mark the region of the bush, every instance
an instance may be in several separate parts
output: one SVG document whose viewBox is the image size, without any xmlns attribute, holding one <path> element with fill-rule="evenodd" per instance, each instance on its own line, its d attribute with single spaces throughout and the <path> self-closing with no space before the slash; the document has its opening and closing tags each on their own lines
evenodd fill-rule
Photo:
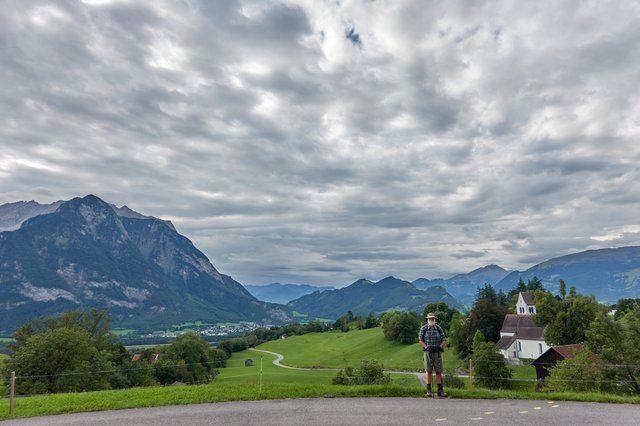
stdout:
<svg viewBox="0 0 640 426">
<path fill-rule="evenodd" d="M 617 389 L 617 383 L 614 371 L 603 367 L 598 357 L 586 349 L 578 353 L 573 359 L 566 359 L 559 362 L 554 366 L 549 368 L 549 375 L 544 382 L 544 389 L 552 391 L 602 392 L 613 393 L 619 393 L 621 389 Z"/>
<path fill-rule="evenodd" d="M 452 388 L 461 389 L 465 387 L 465 383 L 463 379 L 459 377 L 454 369 L 445 369 L 443 376 L 443 385 L 448 388 Z"/>
<path fill-rule="evenodd" d="M 474 382 L 480 386 L 492 389 L 508 389 L 512 386 L 509 379 L 513 376 L 511 370 L 507 367 L 503 356 L 496 351 L 493 342 L 485 342 L 482 333 L 478 330 L 475 335 L 473 341 L 473 355 L 472 357 L 474 365 Z"/>
<path fill-rule="evenodd" d="M 332 380 L 332 384 L 341 385 L 357 385 L 380 384 L 387 384 L 391 382 L 390 374 L 385 375 L 383 365 L 376 361 L 362 360 L 360 368 L 346 367 L 345 369 L 338 372 L 336 377 Z"/>
</svg>

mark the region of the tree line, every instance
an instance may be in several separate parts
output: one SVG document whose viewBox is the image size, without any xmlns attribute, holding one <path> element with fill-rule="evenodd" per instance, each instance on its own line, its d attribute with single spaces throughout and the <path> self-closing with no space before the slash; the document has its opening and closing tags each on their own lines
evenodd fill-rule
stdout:
<svg viewBox="0 0 640 426">
<path fill-rule="evenodd" d="M 217 368 L 225 367 L 227 357 L 225 352 L 211 346 L 193 333 L 186 333 L 177 337 L 171 344 L 141 351 L 139 360 L 133 360 L 132 355 L 122 344 L 118 343 L 109 326 L 110 319 L 106 312 L 92 309 L 85 311 L 71 311 L 41 320 L 32 320 L 21 326 L 13 335 L 15 341 L 9 345 L 9 358 L 5 363 L 2 374 L 8 379 L 10 372 L 15 371 L 18 378 L 16 385 L 16 394 L 30 394 L 119 389 L 137 386 L 165 385 L 177 382 L 189 384 L 211 382 L 217 373 Z"/>
<path fill-rule="evenodd" d="M 215 347 L 193 332 L 187 332 L 179 335 L 169 343 L 138 351 L 134 361 L 132 352 L 128 351 L 110 330 L 110 319 L 105 311 L 93 309 L 84 311 L 69 311 L 57 316 L 27 322 L 13 333 L 14 342 L 8 344 L 9 356 L 0 373 L 4 375 L 6 384 L 11 372 L 15 371 L 17 376 L 16 393 L 20 395 L 101 390 L 158 385 L 208 383 L 214 380 L 219 368 L 224 368 L 228 359 L 232 354 L 271 340 L 279 339 L 284 336 L 300 335 L 311 332 L 324 332 L 332 329 L 331 325 L 323 322 L 313 321 L 306 324 L 293 323 L 282 326 L 262 327 L 245 336 L 222 341 Z"/>
</svg>

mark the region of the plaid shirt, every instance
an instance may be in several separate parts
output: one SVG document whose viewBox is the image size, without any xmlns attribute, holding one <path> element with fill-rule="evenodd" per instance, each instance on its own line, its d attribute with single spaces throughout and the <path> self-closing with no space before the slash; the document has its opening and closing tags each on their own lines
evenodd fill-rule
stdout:
<svg viewBox="0 0 640 426">
<path fill-rule="evenodd" d="M 446 340 L 446 338 L 443 330 L 437 323 L 433 326 L 429 326 L 428 324 L 424 324 L 421 328 L 419 332 L 419 340 L 424 342 L 427 347 L 439 346 L 441 342 Z"/>
</svg>

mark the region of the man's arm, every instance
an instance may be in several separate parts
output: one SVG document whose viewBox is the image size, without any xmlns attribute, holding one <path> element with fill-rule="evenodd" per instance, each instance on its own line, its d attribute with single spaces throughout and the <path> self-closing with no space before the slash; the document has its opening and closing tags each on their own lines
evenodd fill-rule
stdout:
<svg viewBox="0 0 640 426">
<path fill-rule="evenodd" d="M 424 341 L 424 332 L 423 334 L 424 327 L 421 327 L 420 331 L 419 332 L 419 343 L 422 347 L 424 351 L 425 350 L 427 349 L 427 346 Z"/>
<path fill-rule="evenodd" d="M 440 343 L 440 347 L 444 350 L 446 343 L 446 337 L 442 328 L 438 325 L 438 327 L 440 334 L 441 339 Z"/>
</svg>

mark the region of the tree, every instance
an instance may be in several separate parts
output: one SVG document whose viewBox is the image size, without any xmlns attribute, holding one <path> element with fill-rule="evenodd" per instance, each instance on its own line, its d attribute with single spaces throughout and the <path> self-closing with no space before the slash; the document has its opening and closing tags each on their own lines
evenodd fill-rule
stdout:
<svg viewBox="0 0 640 426">
<path fill-rule="evenodd" d="M 476 331 L 473 340 L 473 354 L 472 356 L 474 368 L 475 381 L 479 386 L 494 389 L 506 389 L 510 388 L 510 379 L 512 375 L 511 370 L 507 367 L 503 356 L 496 351 L 493 343 L 485 341 L 481 331 Z"/>
<path fill-rule="evenodd" d="M 158 378 L 162 384 L 169 384 L 176 381 L 187 383 L 208 383 L 217 375 L 217 371 L 210 357 L 211 353 L 208 343 L 194 333 L 188 332 L 178 336 L 171 344 L 163 348 L 161 354 L 161 361 L 156 368 Z"/>
<path fill-rule="evenodd" d="M 350 329 L 350 324 L 355 321 L 355 318 L 353 313 L 350 309 L 349 311 L 337 319 L 335 323 L 334 324 L 334 328 L 340 330 L 344 332 L 348 332 Z"/>
<path fill-rule="evenodd" d="M 600 392 L 606 392 L 611 393 L 616 391 L 615 379 L 612 375 L 613 371 L 604 366 L 600 358 L 588 349 L 585 349 L 576 354 L 574 358 L 566 359 L 559 362 L 554 366 L 549 368 L 549 376 L 545 379 L 544 384 L 545 389 L 552 391 Z"/>
<path fill-rule="evenodd" d="M 417 340 L 417 336 L 420 328 L 421 322 L 417 314 L 410 312 L 399 312 L 395 311 L 385 313 L 382 318 L 383 329 L 385 337 L 388 340 L 397 341 L 401 343 L 415 343 Z"/>
<path fill-rule="evenodd" d="M 616 307 L 616 311 L 614 317 L 616 320 L 620 319 L 623 315 L 632 310 L 640 308 L 640 298 L 624 298 L 619 300 Z"/>
<path fill-rule="evenodd" d="M 16 393 L 21 394 L 52 393 L 63 392 L 110 389 L 110 370 L 114 369 L 110 359 L 112 354 L 97 348 L 94 341 L 86 330 L 75 328 L 61 327 L 43 332 L 36 333 L 25 340 L 21 340 L 19 345 L 14 351 L 5 365 L 5 374 L 14 370 L 18 376 L 24 376 L 16 383 Z"/>
<path fill-rule="evenodd" d="M 471 342 L 469 339 L 470 334 L 468 331 L 469 326 L 467 317 L 466 317 L 459 313 L 457 313 L 452 316 L 450 327 L 450 334 L 448 338 L 449 345 L 454 348 L 460 357 L 460 358 L 465 359 L 471 352 Z"/>
<path fill-rule="evenodd" d="M 450 327 L 450 343 L 462 358 L 468 357 L 472 352 L 472 342 L 476 331 L 480 330 L 487 340 L 494 342 L 498 341 L 500 337 L 500 331 L 506 315 L 509 311 L 507 304 L 507 299 L 503 292 L 496 292 L 494 288 L 489 284 L 484 284 L 483 287 L 478 288 L 474 305 L 466 318 L 460 316 L 454 321 L 452 316 L 452 321 Z"/>
<path fill-rule="evenodd" d="M 365 329 L 376 328 L 379 324 L 379 323 L 378 319 L 373 312 L 370 312 L 369 314 L 364 321 L 363 327 L 361 328 Z"/>
<path fill-rule="evenodd" d="M 445 302 L 439 302 L 435 303 L 427 304 L 424 308 L 422 313 L 423 319 L 428 313 L 432 312 L 436 315 L 438 324 L 441 326 L 447 336 L 450 334 L 450 328 L 451 320 L 454 314 L 459 312 L 454 308 L 450 308 Z"/>
<path fill-rule="evenodd" d="M 61 328 L 71 328 L 85 330 L 96 346 L 101 350 L 117 350 L 114 346 L 115 336 L 111 332 L 109 326 L 110 320 L 108 314 L 103 310 L 101 311 L 93 308 L 88 310 L 78 310 L 68 311 L 56 316 L 47 317 L 41 320 L 37 319 L 28 322 L 24 324 L 15 331 L 13 335 L 15 342 L 8 347 L 12 350 L 17 350 L 21 345 L 25 344 L 28 338 L 34 335 Z"/>
<path fill-rule="evenodd" d="M 228 358 L 226 352 L 222 350 L 215 348 L 210 348 L 209 353 L 209 358 L 211 363 L 214 368 L 226 368 L 226 362 Z"/>
<path fill-rule="evenodd" d="M 540 294 L 536 299 L 536 314 L 533 320 L 539 325 L 545 327 L 544 336 L 546 342 L 555 345 L 564 345 L 585 342 L 586 332 L 598 313 L 604 312 L 604 308 L 591 296 L 578 295 L 572 286 L 568 298 L 566 294 L 564 281 L 560 279 L 560 299 L 555 298 L 549 293 Z"/>
<path fill-rule="evenodd" d="M 635 308 L 627 312 L 620 320 L 613 319 L 601 312 L 587 331 L 587 347 L 597 355 L 601 357 L 603 361 L 616 368 L 616 375 L 620 380 L 621 388 L 628 392 L 640 395 L 640 308 Z"/>
<path fill-rule="evenodd" d="M 15 342 L 10 345 L 10 358 L 6 366 L 22 376 L 34 376 L 19 380 L 18 392 L 28 393 L 95 390 L 115 387 L 128 386 L 132 383 L 147 383 L 146 379 L 139 381 L 122 373 L 117 378 L 114 369 L 127 370 L 121 366 L 129 359 L 129 354 L 121 344 L 115 343 L 115 337 L 109 329 L 109 318 L 105 311 L 91 309 L 84 311 L 71 311 L 39 320 L 32 320 L 22 325 L 13 335 Z"/>
<path fill-rule="evenodd" d="M 500 337 L 500 331 L 506 315 L 509 311 L 508 306 L 497 304 L 489 299 L 479 299 L 475 304 L 469 314 L 470 333 L 475 333 L 476 329 L 481 331 L 487 340 L 494 342 L 498 341 Z"/>
</svg>

